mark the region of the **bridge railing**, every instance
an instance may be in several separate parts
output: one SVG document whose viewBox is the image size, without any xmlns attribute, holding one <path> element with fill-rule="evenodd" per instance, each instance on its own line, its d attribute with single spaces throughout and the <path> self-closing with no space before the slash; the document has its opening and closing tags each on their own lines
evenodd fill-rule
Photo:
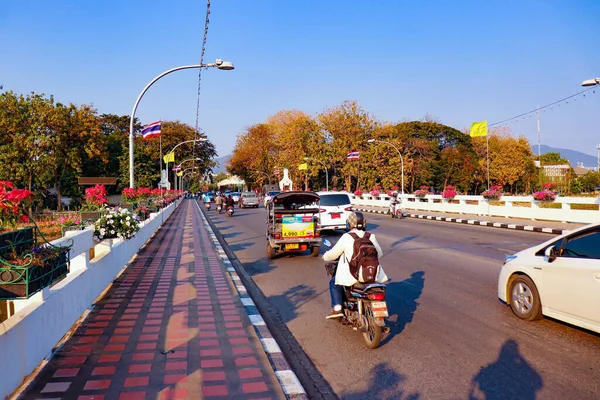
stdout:
<svg viewBox="0 0 600 400">
<path fill-rule="evenodd" d="M 106 239 L 96 243 L 93 238 L 93 227 L 80 231 L 66 232 L 67 236 L 53 241 L 55 245 L 72 245 L 70 252 L 70 269 L 66 277 L 52 286 L 45 288 L 28 299 L 8 300 L 8 309 L 14 314 L 0 324 L 0 400 L 12 394 L 44 359 L 48 358 L 56 345 L 69 331 L 76 322 L 124 269 L 139 250 L 154 234 L 180 203 L 180 199 L 156 213 L 152 213 L 149 219 L 143 222 L 141 227 L 134 237 L 126 241 L 122 239 Z"/>
<path fill-rule="evenodd" d="M 463 214 L 474 214 L 484 216 L 496 216 L 501 217 L 581 223 L 589 223 L 600 222 L 600 197 L 566 197 L 558 196 L 553 202 L 542 202 L 534 200 L 531 196 L 503 196 L 497 201 L 489 201 L 482 196 L 458 195 L 451 200 L 445 199 L 440 195 L 427 195 L 421 198 L 411 194 L 402 196 L 402 210 L 408 210 Z M 375 207 L 388 207 L 390 200 L 390 196 L 382 195 L 375 197 L 367 195 L 358 196 L 350 195 L 352 203 L 358 206 Z"/>
</svg>

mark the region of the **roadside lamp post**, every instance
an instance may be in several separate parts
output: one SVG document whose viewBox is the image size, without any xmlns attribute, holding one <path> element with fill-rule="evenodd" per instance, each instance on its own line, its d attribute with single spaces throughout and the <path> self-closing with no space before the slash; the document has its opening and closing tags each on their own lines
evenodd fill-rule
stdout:
<svg viewBox="0 0 600 400">
<path fill-rule="evenodd" d="M 600 85 L 600 78 L 595 78 L 593 79 L 589 79 L 582 82 L 582 86 L 586 87 Z M 600 171 L 600 145 L 597 145 L 598 153 L 598 160 L 597 171 Z"/>
<path fill-rule="evenodd" d="M 193 171 L 191 172 L 190 172 L 184 175 L 182 175 L 182 187 L 185 179 L 185 178 L 198 174 L 198 172 Z"/>
<path fill-rule="evenodd" d="M 129 147 L 129 159 L 130 169 L 129 173 L 130 177 L 130 188 L 134 188 L 134 132 L 133 134 L 135 113 L 141 99 L 147 90 L 157 81 L 164 76 L 177 71 L 187 69 L 212 68 L 213 67 L 223 70 L 234 70 L 234 65 L 230 62 L 217 59 L 215 63 L 180 66 L 166 71 L 154 78 L 142 91 L 138 97 L 134 105 L 130 118 Z"/>
<path fill-rule="evenodd" d="M 308 157 L 304 157 L 303 160 L 308 161 L 306 160 L 311 160 L 316 161 L 322 164 L 324 167 L 326 175 L 326 191 L 328 191 L 328 170 L 326 164 L 322 161 L 314 158 Z"/>
<path fill-rule="evenodd" d="M 184 163 L 191 161 L 200 161 L 203 159 L 199 158 L 192 158 L 185 160 L 180 163 L 179 164 L 180 168 Z M 176 190 L 178 186 L 179 188 L 180 191 L 182 187 L 182 184 L 181 179 L 178 179 L 176 178 L 177 185 L 176 183 Z M 178 177 L 181 178 L 181 177 L 182 176 Z M 182 174 L 183 176 L 183 173 Z"/>
<path fill-rule="evenodd" d="M 370 139 L 366 141 L 369 143 L 382 143 L 387 144 L 391 146 L 397 151 L 401 161 L 402 190 L 402 194 L 404 194 L 404 164 L 402 155 L 397 147 L 393 144 L 389 142 L 374 139 Z"/>
<path fill-rule="evenodd" d="M 174 145 L 173 149 L 169 152 L 166 154 L 174 153 L 175 149 L 181 145 L 187 143 L 198 142 L 202 142 L 207 140 L 204 136 L 203 138 L 193 139 L 181 142 L 175 146 Z M 168 180 L 168 167 L 169 163 L 167 160 L 166 164 L 167 176 L 167 182 Z M 176 177 L 176 173 L 177 172 L 173 171 L 174 179 L 174 184 L 175 186 Z"/>
</svg>

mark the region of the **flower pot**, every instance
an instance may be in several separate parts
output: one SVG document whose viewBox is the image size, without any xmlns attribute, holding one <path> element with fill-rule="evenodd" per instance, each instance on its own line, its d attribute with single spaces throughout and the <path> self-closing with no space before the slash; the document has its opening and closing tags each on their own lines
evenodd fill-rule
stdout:
<svg viewBox="0 0 600 400">
<path fill-rule="evenodd" d="M 0 271 L 0 300 L 20 298 L 28 298 L 37 292 L 65 276 L 69 270 L 69 255 L 68 251 L 64 251 L 54 257 L 43 260 L 43 265 L 37 264 L 32 264 L 25 267 L 14 266 L 10 267 L 1 264 Z"/>
<path fill-rule="evenodd" d="M 30 248 L 33 246 L 35 238 L 34 227 L 28 227 L 0 234 L 0 256 L 6 255 L 14 249 L 18 253 L 22 253 L 25 249 Z"/>
<path fill-rule="evenodd" d="M 123 208 L 127 209 L 131 211 L 133 211 L 136 205 L 133 203 L 122 203 L 120 207 Z"/>
</svg>

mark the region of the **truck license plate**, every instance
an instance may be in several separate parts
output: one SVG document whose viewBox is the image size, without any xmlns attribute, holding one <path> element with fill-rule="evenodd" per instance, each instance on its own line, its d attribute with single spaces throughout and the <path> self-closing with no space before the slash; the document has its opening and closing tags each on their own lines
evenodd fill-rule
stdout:
<svg viewBox="0 0 600 400">
<path fill-rule="evenodd" d="M 386 302 L 373 302 L 372 301 L 371 306 L 373 312 L 373 316 L 376 318 L 381 317 L 388 317 L 388 313 L 387 306 Z"/>
<path fill-rule="evenodd" d="M 297 243 L 292 243 L 290 244 L 286 244 L 286 249 L 291 249 L 289 250 L 295 249 L 299 249 L 299 244 Z"/>
</svg>

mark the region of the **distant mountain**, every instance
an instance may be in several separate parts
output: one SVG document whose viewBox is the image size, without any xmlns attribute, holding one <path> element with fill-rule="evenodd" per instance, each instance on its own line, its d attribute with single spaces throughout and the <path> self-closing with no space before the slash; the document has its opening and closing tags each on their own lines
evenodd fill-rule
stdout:
<svg viewBox="0 0 600 400">
<path fill-rule="evenodd" d="M 586 168 L 597 167 L 598 161 L 597 157 L 588 154 L 573 150 L 567 149 L 554 148 L 546 145 L 541 145 L 540 150 L 541 154 L 545 154 L 551 152 L 555 152 L 560 153 L 561 157 L 568 159 L 572 167 L 578 166 L 581 162 Z M 538 145 L 532 145 L 532 151 L 536 156 L 538 153 Z"/>
<path fill-rule="evenodd" d="M 230 160 L 232 156 L 231 154 L 221 157 L 217 158 L 214 160 L 218 163 L 217 164 L 213 169 L 213 173 L 216 175 L 223 172 L 226 172 L 226 167 Z"/>
</svg>

